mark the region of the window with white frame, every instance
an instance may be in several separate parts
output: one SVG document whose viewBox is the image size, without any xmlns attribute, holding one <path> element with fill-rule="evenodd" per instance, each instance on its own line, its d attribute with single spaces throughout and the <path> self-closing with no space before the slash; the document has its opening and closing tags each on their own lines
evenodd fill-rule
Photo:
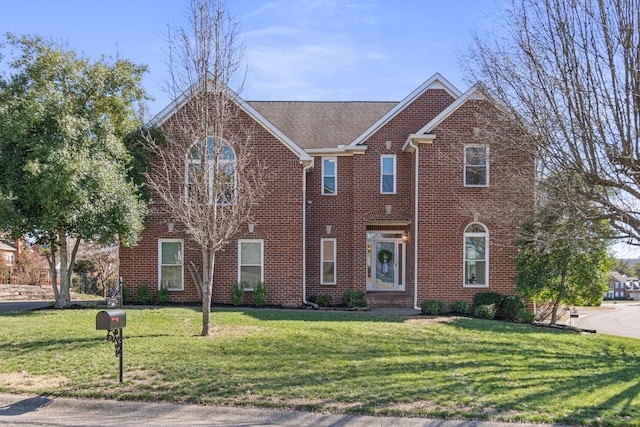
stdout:
<svg viewBox="0 0 640 427">
<path fill-rule="evenodd" d="M 477 223 L 468 225 L 464 232 L 464 286 L 473 287 L 488 287 L 488 232 L 484 225 Z"/>
<path fill-rule="evenodd" d="M 13 266 L 15 263 L 15 254 L 11 253 L 6 253 L 5 256 L 6 265 L 9 266 Z"/>
<path fill-rule="evenodd" d="M 262 282 L 263 280 L 264 271 L 263 240 L 238 240 L 238 282 L 243 283 L 246 289 L 252 289 L 257 282 Z"/>
<path fill-rule="evenodd" d="M 465 186 L 488 186 L 489 180 L 488 156 L 489 152 L 488 146 L 469 145 L 465 147 L 465 152 L 464 156 L 465 164 L 464 172 Z"/>
<path fill-rule="evenodd" d="M 183 241 L 176 239 L 163 239 L 158 241 L 158 274 L 159 278 L 158 283 L 158 289 L 165 287 L 169 290 L 184 290 L 183 277 Z"/>
<path fill-rule="evenodd" d="M 322 195 L 337 195 L 337 157 L 322 157 Z"/>
<path fill-rule="evenodd" d="M 396 155 L 381 155 L 380 162 L 380 171 L 381 175 L 380 182 L 380 192 L 383 194 L 396 194 Z"/>
<path fill-rule="evenodd" d="M 225 140 L 217 140 L 212 137 L 206 137 L 206 145 L 198 140 L 190 146 L 185 159 L 185 186 L 186 198 L 192 203 L 225 205 L 234 204 L 237 192 L 236 169 L 236 156 L 232 147 Z"/>
<path fill-rule="evenodd" d="M 336 239 L 321 239 L 321 284 L 336 284 Z"/>
</svg>

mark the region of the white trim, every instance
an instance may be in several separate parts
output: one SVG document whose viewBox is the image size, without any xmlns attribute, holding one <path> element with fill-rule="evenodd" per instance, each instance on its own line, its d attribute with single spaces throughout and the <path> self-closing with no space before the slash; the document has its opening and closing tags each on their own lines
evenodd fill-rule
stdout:
<svg viewBox="0 0 640 427">
<path fill-rule="evenodd" d="M 483 100 L 487 99 L 481 90 L 479 85 L 477 84 L 473 86 L 466 92 L 462 95 L 419 130 L 414 134 L 418 135 L 431 133 L 435 127 L 439 125 L 465 103 L 469 100 Z"/>
<path fill-rule="evenodd" d="M 170 291 L 184 291 L 184 261 L 183 263 L 184 255 L 184 243 L 182 239 L 177 239 L 166 238 L 162 239 L 158 239 L 158 255 L 157 262 L 158 268 L 157 273 L 157 289 L 160 290 L 162 283 L 162 266 L 177 266 L 181 267 L 181 287 L 166 287 Z M 180 253 L 182 254 L 182 260 L 177 260 L 180 261 L 176 264 L 162 264 L 162 243 L 180 243 L 181 245 Z"/>
<path fill-rule="evenodd" d="M 260 275 L 260 281 L 263 282 L 264 280 L 264 239 L 239 239 L 237 247 L 237 281 L 242 284 L 241 269 L 242 266 L 257 266 L 257 264 L 242 264 L 241 249 L 242 243 L 260 243 L 260 266 L 261 270 Z M 252 284 L 246 284 L 249 286 L 244 289 L 249 291 L 253 290 Z"/>
<path fill-rule="evenodd" d="M 401 101 L 382 117 L 366 130 L 349 145 L 355 146 L 364 142 L 372 135 L 394 118 L 428 89 L 444 89 L 455 99 L 460 98 L 461 92 L 440 74 L 436 73 L 430 78 L 417 88 Z"/>
<path fill-rule="evenodd" d="M 467 225 L 463 234 L 463 288 L 489 288 L 489 239 L 489 232 L 488 228 L 485 224 L 478 222 L 472 222 Z M 485 265 L 485 276 L 483 284 L 470 284 L 466 283 L 466 268 L 467 264 L 466 249 L 466 241 L 467 237 L 483 237 L 485 242 L 485 255 L 484 259 Z M 471 226 L 476 224 L 482 226 L 485 231 L 481 233 L 477 232 L 467 233 L 466 230 Z"/>
<path fill-rule="evenodd" d="M 320 245 L 320 285 L 335 285 L 337 282 L 337 238 L 321 238 Z M 333 242 L 333 260 L 329 260 L 325 262 L 333 262 L 333 282 L 328 282 L 324 281 L 324 266 L 325 260 L 324 243 L 327 242 Z"/>
<path fill-rule="evenodd" d="M 228 93 L 230 98 L 234 100 L 236 104 L 241 109 L 253 119 L 261 125 L 270 133 L 280 141 L 302 161 L 310 161 L 311 157 L 301 148 L 252 107 L 230 88 L 226 87 L 225 89 Z M 149 122 L 149 126 L 159 127 L 163 125 L 167 120 L 190 101 L 199 85 L 199 81 L 193 84 L 168 105 Z M 206 77 L 211 81 L 210 74 Z"/>
<path fill-rule="evenodd" d="M 338 193 L 338 164 L 337 157 L 333 156 L 327 156 L 321 158 L 321 194 L 329 196 L 336 196 Z M 334 177 L 334 193 L 329 193 L 325 192 L 325 177 Z M 334 175 L 325 175 L 325 160 L 330 162 L 333 161 L 334 167 Z"/>
<path fill-rule="evenodd" d="M 464 187 L 468 187 L 472 188 L 477 187 L 488 187 L 489 185 L 490 174 L 489 173 L 489 146 L 484 144 L 466 144 L 464 147 L 464 157 L 463 161 L 464 165 L 463 176 L 463 183 Z M 467 148 L 485 148 L 485 184 L 467 184 L 467 158 L 466 154 L 467 152 Z M 477 167 L 482 165 L 468 165 L 472 167 Z"/>
<path fill-rule="evenodd" d="M 380 194 L 386 195 L 393 194 L 397 194 L 397 158 L 395 154 L 382 154 L 380 157 Z M 383 172 L 383 167 L 384 159 L 392 159 L 393 163 L 393 190 L 390 192 L 385 192 L 383 188 L 383 176 L 386 176 Z"/>
</svg>

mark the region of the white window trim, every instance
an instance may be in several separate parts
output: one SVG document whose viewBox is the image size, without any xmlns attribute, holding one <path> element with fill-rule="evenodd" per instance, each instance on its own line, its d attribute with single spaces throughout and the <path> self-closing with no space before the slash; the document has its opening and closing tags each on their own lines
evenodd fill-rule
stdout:
<svg viewBox="0 0 640 427">
<path fill-rule="evenodd" d="M 396 194 L 397 190 L 397 156 L 394 154 L 384 154 L 380 156 L 380 194 Z M 385 192 L 383 188 L 383 164 L 385 158 L 389 158 L 393 160 L 393 192 Z"/>
<path fill-rule="evenodd" d="M 489 288 L 489 272 L 490 268 L 489 259 L 490 259 L 489 252 L 489 235 L 488 226 L 478 222 L 474 222 L 469 224 L 465 227 L 465 231 L 470 226 L 476 224 L 480 225 L 485 228 L 485 232 L 481 233 L 470 233 L 464 232 L 463 235 L 463 287 L 468 288 Z M 483 284 L 472 284 L 466 283 L 466 265 L 467 261 L 466 240 L 467 237 L 485 237 L 485 283 Z"/>
<path fill-rule="evenodd" d="M 337 157 L 331 156 L 333 157 L 322 157 L 321 160 L 322 169 L 321 174 L 321 194 L 323 195 L 334 196 L 338 194 L 338 172 L 337 168 L 338 164 Z M 325 177 L 333 177 L 334 181 L 335 189 L 333 193 L 325 193 L 325 187 L 324 183 L 325 181 Z M 325 175 L 325 160 L 334 162 L 334 175 Z"/>
<path fill-rule="evenodd" d="M 241 268 L 243 265 L 252 266 L 256 266 L 256 264 L 241 264 L 241 243 L 259 243 L 260 245 L 261 256 L 260 263 L 261 271 L 260 276 L 260 281 L 264 283 L 264 271 L 265 267 L 264 262 L 264 240 L 260 239 L 239 239 L 237 249 L 237 279 L 238 283 L 241 283 Z M 251 285 L 251 286 L 244 287 L 246 291 L 253 291 L 252 283 L 246 285 Z"/>
<path fill-rule="evenodd" d="M 158 290 L 162 289 L 161 288 L 162 276 L 162 266 L 163 268 L 162 259 L 162 243 L 175 243 L 177 242 L 181 244 L 182 252 L 184 258 L 184 245 L 183 240 L 179 239 L 158 239 L 158 278 L 157 282 Z M 168 266 L 181 266 L 181 288 L 166 288 L 170 291 L 184 291 L 184 262 L 178 264 L 165 264 Z"/>
<path fill-rule="evenodd" d="M 488 187 L 490 182 L 489 155 L 489 146 L 485 145 L 477 144 L 469 144 L 464 146 L 464 180 L 463 182 L 465 187 Z M 485 175 L 486 180 L 486 184 L 479 185 L 467 184 L 467 157 L 466 153 L 468 148 L 485 148 L 486 177 Z M 469 165 L 472 166 L 479 166 L 477 165 Z"/>
<path fill-rule="evenodd" d="M 320 284 L 325 285 L 335 285 L 337 282 L 337 239 L 333 238 L 322 238 L 320 244 Z M 333 282 L 328 282 L 324 281 L 324 277 L 323 270 L 325 260 L 324 259 L 324 242 L 333 242 L 333 253 L 334 257 L 333 261 L 326 261 L 329 262 L 333 262 L 334 273 Z"/>
</svg>

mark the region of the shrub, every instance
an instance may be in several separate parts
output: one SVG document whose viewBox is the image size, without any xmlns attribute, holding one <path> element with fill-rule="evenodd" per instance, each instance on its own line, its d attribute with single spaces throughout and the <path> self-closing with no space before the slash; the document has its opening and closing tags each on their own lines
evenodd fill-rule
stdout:
<svg viewBox="0 0 640 427">
<path fill-rule="evenodd" d="M 318 296 L 317 296 L 314 302 L 318 304 L 319 306 L 324 307 L 331 305 L 332 299 L 331 295 L 327 294 L 322 294 Z"/>
<path fill-rule="evenodd" d="M 535 314 L 530 311 L 525 307 L 524 307 L 520 309 L 519 309 L 516 314 L 514 320 L 514 321 L 522 323 L 532 323 L 535 319 Z"/>
<path fill-rule="evenodd" d="M 494 319 L 496 313 L 495 304 L 486 304 L 484 305 L 480 305 L 475 309 L 474 314 L 475 317 L 486 319 Z"/>
<path fill-rule="evenodd" d="M 162 284 L 157 294 L 157 299 L 158 303 L 164 304 L 168 302 L 169 294 L 168 289 L 166 285 Z"/>
<path fill-rule="evenodd" d="M 245 287 L 244 283 L 240 283 L 236 281 L 232 286 L 231 292 L 232 302 L 235 306 L 242 305 L 244 300 Z"/>
<path fill-rule="evenodd" d="M 421 306 L 421 312 L 426 315 L 439 315 L 443 313 L 446 307 L 444 302 L 434 299 L 430 299 L 422 301 Z"/>
<path fill-rule="evenodd" d="M 362 308 L 367 307 L 367 303 L 365 297 L 365 292 L 358 290 L 346 290 L 343 295 L 343 303 L 346 307 L 353 308 Z"/>
<path fill-rule="evenodd" d="M 478 307 L 484 305 L 489 305 L 493 304 L 497 307 L 501 305 L 503 297 L 502 295 L 496 292 L 479 292 L 474 295 L 473 302 L 473 306 Z"/>
<path fill-rule="evenodd" d="M 253 301 L 256 306 L 260 307 L 265 305 L 267 301 L 267 287 L 265 283 L 260 281 L 254 285 L 253 296 Z"/>
<path fill-rule="evenodd" d="M 129 296 L 129 291 L 128 287 L 123 285 L 122 288 L 122 301 L 123 303 L 127 303 L 130 301 Z"/>
<path fill-rule="evenodd" d="M 501 303 L 500 308 L 501 313 L 504 317 L 505 320 L 511 321 L 515 321 L 517 317 L 518 312 L 523 308 L 525 308 L 525 304 L 523 300 L 520 296 L 516 295 L 509 295 L 503 297 Z"/>
<path fill-rule="evenodd" d="M 471 309 L 468 303 L 464 301 L 453 301 L 450 305 L 450 309 L 453 313 L 467 315 L 471 313 Z"/>
<path fill-rule="evenodd" d="M 136 294 L 137 296 L 137 302 L 143 304 L 147 304 L 151 303 L 152 299 L 152 295 L 148 285 L 146 284 L 142 284 L 138 285 Z"/>
</svg>

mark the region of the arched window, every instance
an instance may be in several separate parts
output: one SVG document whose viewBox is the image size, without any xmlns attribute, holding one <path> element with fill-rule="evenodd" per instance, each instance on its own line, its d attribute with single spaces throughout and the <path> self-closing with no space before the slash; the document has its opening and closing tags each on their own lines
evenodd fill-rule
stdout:
<svg viewBox="0 0 640 427">
<path fill-rule="evenodd" d="M 185 195 L 189 203 L 226 205 L 233 204 L 237 193 L 236 182 L 236 157 L 233 149 L 225 140 L 217 140 L 211 136 L 206 138 L 206 149 L 200 141 L 193 142 L 186 154 L 185 165 Z"/>
<path fill-rule="evenodd" d="M 464 286 L 477 287 L 488 287 L 488 231 L 484 225 L 477 223 L 473 223 L 466 227 L 464 234 Z"/>
</svg>

